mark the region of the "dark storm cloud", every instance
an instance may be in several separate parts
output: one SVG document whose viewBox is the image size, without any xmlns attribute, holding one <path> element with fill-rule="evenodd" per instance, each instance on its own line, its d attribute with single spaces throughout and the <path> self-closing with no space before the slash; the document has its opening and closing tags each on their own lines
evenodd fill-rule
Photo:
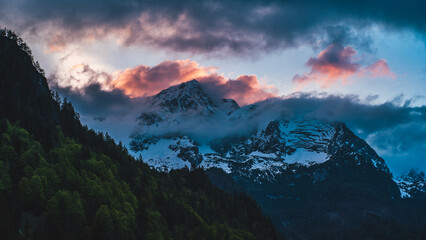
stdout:
<svg viewBox="0 0 426 240">
<path fill-rule="evenodd" d="M 408 123 L 399 125 L 387 130 L 377 132 L 369 136 L 368 140 L 375 144 L 378 148 L 393 154 L 402 154 L 407 152 L 413 148 L 419 148 L 425 150 L 426 148 L 426 125 L 424 121 L 416 121 Z M 420 155 L 425 158 L 424 153 Z"/>
<path fill-rule="evenodd" d="M 378 151 L 378 154 L 385 158 L 388 162 L 390 166 L 393 165 L 395 173 L 399 174 L 411 168 L 418 168 L 425 171 L 426 167 L 426 125 L 425 120 L 421 121 L 416 121 L 404 124 L 398 125 L 392 128 L 376 132 L 368 136 L 366 140 Z"/>
<path fill-rule="evenodd" d="M 97 83 L 93 83 L 80 90 L 75 90 L 70 87 L 65 87 L 53 86 L 52 88 L 60 94 L 64 98 L 68 98 L 80 113 L 84 115 L 93 116 L 99 121 L 105 120 L 106 117 L 113 115 L 127 114 L 130 110 L 132 105 L 130 98 L 124 94 L 122 90 L 116 89 L 110 91 L 102 90 L 101 85 Z"/>
<path fill-rule="evenodd" d="M 292 95 L 288 97 L 280 103 L 281 107 L 288 110 L 288 112 L 295 116 L 300 115 L 328 121 L 340 121 L 349 125 L 351 129 L 365 137 L 372 133 L 383 130 L 392 128 L 399 125 L 415 122 L 422 122 L 426 123 L 426 107 L 410 107 L 410 99 L 398 104 L 393 101 L 373 105 L 368 103 L 369 97 L 366 101 L 360 100 L 358 96 L 354 95 L 338 96 L 340 95 L 328 95 L 322 96 L 317 94 L 307 93 L 301 93 Z"/>
<path fill-rule="evenodd" d="M 366 27 L 377 24 L 393 30 L 402 30 L 407 29 L 425 33 L 426 29 L 425 1 L 411 0 L 403 1 L 367 0 L 327 1 L 301 0 L 278 1 L 226 1 L 190 0 L 174 1 L 168 0 L 148 1 L 126 0 L 67 0 L 63 1 L 51 0 L 21 0 L 19 1 L 0 1 L 0 11 L 4 17 L 0 20 L 7 22 L 15 16 L 19 16 L 14 25 L 21 31 L 30 31 L 34 33 L 51 27 L 49 38 L 52 50 L 59 49 L 69 41 L 104 37 L 112 34 L 122 40 L 124 44 L 138 44 L 155 46 L 177 51 L 187 51 L 197 53 L 209 53 L 219 50 L 227 50 L 234 53 L 248 53 L 253 54 L 260 50 L 271 50 L 306 43 L 317 45 L 317 40 L 325 37 L 329 44 L 335 41 L 349 41 L 368 46 L 369 39 L 349 34 L 347 30 L 342 30 L 344 25 L 361 31 Z"/>
<path fill-rule="evenodd" d="M 317 46 L 323 48 L 325 48 L 332 44 L 339 45 L 351 45 L 365 52 L 370 53 L 375 52 L 375 49 L 370 48 L 373 41 L 371 37 L 366 32 L 362 31 L 355 31 L 355 29 L 350 27 L 347 25 L 333 25 L 325 28 L 325 34 L 324 39 L 320 42 L 323 43 Z"/>
</svg>

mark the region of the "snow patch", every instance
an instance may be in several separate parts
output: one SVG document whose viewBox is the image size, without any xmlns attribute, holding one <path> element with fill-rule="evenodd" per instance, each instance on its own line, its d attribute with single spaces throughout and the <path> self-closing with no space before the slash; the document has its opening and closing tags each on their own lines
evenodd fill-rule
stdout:
<svg viewBox="0 0 426 240">
<path fill-rule="evenodd" d="M 232 171 L 229 166 L 227 162 L 211 159 L 205 159 L 200 163 L 199 167 L 201 167 L 205 169 L 214 168 L 219 168 L 223 170 L 225 172 L 229 174 L 230 173 L 232 173 Z"/>
<path fill-rule="evenodd" d="M 264 153 L 257 151 L 250 153 L 249 156 L 261 157 L 268 158 L 277 158 L 277 155 L 274 153 L 269 153 L 271 154 Z"/>
<path fill-rule="evenodd" d="M 200 145 L 202 146 L 198 146 L 199 153 L 204 154 L 214 154 L 217 153 L 213 150 L 212 150 L 210 146 L 206 145 Z"/>
<path fill-rule="evenodd" d="M 271 170 L 275 167 L 284 167 L 285 163 L 281 161 L 272 160 L 266 159 L 262 159 L 256 158 L 252 160 L 254 161 L 254 162 L 251 167 L 250 170 L 259 170 L 264 171 Z"/>
<path fill-rule="evenodd" d="M 285 162 L 291 164 L 300 164 L 306 166 L 310 166 L 314 164 L 318 164 L 326 162 L 328 160 L 328 156 L 327 153 L 321 152 L 317 152 L 306 150 L 308 149 L 299 148 L 291 155 L 287 155 L 285 159 Z"/>
<path fill-rule="evenodd" d="M 405 189 L 400 188 L 400 192 L 401 198 L 411 198 L 411 195 L 404 190 Z"/>
<path fill-rule="evenodd" d="M 184 139 L 160 139 L 157 143 L 150 145 L 148 149 L 144 150 L 140 153 L 144 162 L 150 166 L 156 169 L 163 171 L 169 171 L 175 169 L 179 169 L 187 167 L 190 168 L 192 165 L 188 162 L 183 160 L 177 156 L 179 152 L 174 151 L 168 147 L 177 144 L 180 140 L 180 144 L 186 143 Z"/>
</svg>

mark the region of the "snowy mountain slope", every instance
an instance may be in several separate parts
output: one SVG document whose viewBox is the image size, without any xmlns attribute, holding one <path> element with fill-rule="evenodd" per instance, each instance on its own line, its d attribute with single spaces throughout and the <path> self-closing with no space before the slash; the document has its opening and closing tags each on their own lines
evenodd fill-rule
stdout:
<svg viewBox="0 0 426 240">
<path fill-rule="evenodd" d="M 162 139 L 158 141 L 148 141 L 148 145 L 140 153 L 145 162 L 154 168 L 161 170 L 168 170 L 187 166 L 202 167 L 206 169 L 214 167 L 221 168 L 228 173 L 236 173 L 250 175 L 254 170 L 262 172 L 255 174 L 262 175 L 272 181 L 275 175 L 280 174 L 287 168 L 295 165 L 307 167 L 329 161 L 338 148 L 347 147 L 357 164 L 369 164 L 381 171 L 389 173 L 388 169 L 381 158 L 363 141 L 355 136 L 346 128 L 340 124 L 333 126 L 317 120 L 305 121 L 298 120 L 294 121 L 282 120 L 272 122 L 264 129 L 260 130 L 248 137 L 233 140 L 222 139 L 218 140 L 205 151 L 205 147 L 198 146 L 186 136 L 169 139 Z M 140 145 L 135 138 L 133 145 L 143 146 L 147 138 L 142 138 Z M 181 152 L 190 152 L 184 156 Z M 156 155 L 159 151 L 163 155 Z M 191 152 L 186 149 L 191 149 Z"/>
<path fill-rule="evenodd" d="M 186 167 L 191 168 L 196 167 L 205 169 L 214 183 L 226 190 L 233 191 L 244 191 L 256 199 L 278 228 L 283 231 L 293 233 L 303 239 L 304 228 L 309 227 L 320 233 L 324 227 L 344 227 L 349 229 L 359 223 L 360 219 L 364 219 L 367 213 L 385 221 L 391 221 L 396 217 L 393 202 L 401 198 L 400 191 L 383 159 L 363 140 L 358 137 L 342 123 L 332 123 L 305 117 L 289 115 L 272 99 L 246 106 L 240 107 L 232 100 L 226 99 L 214 102 L 203 90 L 201 85 L 194 80 L 165 90 L 149 99 L 150 104 L 140 116 L 138 133 L 133 136 L 131 149 L 141 154 L 143 161 L 153 168 L 164 171 Z M 316 217 L 318 225 L 312 226 L 305 220 Z"/>
<path fill-rule="evenodd" d="M 169 88 L 150 98 L 148 112 L 142 113 L 139 118 L 141 129 L 133 138 L 132 149 L 140 152 L 145 162 L 158 169 L 167 170 L 187 166 L 202 167 L 206 169 L 214 167 L 221 168 L 228 173 L 238 172 L 242 174 L 250 175 L 253 170 L 262 172 L 257 174 L 274 180 L 274 175 L 282 173 L 283 169 L 293 165 L 298 165 L 307 167 L 328 161 L 340 148 L 345 147 L 349 148 L 352 155 L 361 155 L 379 170 L 390 173 L 383 160 L 365 142 L 357 137 L 341 123 L 331 124 L 313 119 L 288 119 L 282 116 L 275 120 L 271 121 L 263 128 L 252 131 L 240 133 L 236 136 L 225 136 L 218 138 L 214 138 L 207 142 L 197 144 L 184 133 L 185 127 L 193 129 L 197 127 L 196 125 L 208 124 L 215 121 L 226 127 L 245 123 L 252 119 L 260 114 L 259 110 L 264 109 L 269 103 L 260 103 L 239 108 L 235 101 L 224 98 L 220 104 L 214 104 L 196 80 L 188 82 Z M 175 141 L 190 143 L 193 154 L 184 155 L 180 152 L 187 152 L 188 145 L 176 145 Z M 163 152 L 163 155 L 153 155 L 153 152 Z M 213 131 L 219 132 L 222 130 L 220 126 Z M 165 129 L 169 129 L 168 133 L 160 132 Z"/>
<path fill-rule="evenodd" d="M 181 138 L 165 139 L 161 139 L 150 145 L 145 149 L 140 152 L 143 160 L 151 166 L 161 171 L 169 171 L 172 169 L 191 168 L 191 164 L 196 164 L 200 157 L 198 153 L 198 148 L 194 145 L 192 141 L 186 137 Z"/>
<path fill-rule="evenodd" d="M 158 136 L 162 135 L 175 136 L 183 136 L 185 132 L 197 132 L 200 127 L 205 125 L 216 124 L 215 119 L 223 119 L 240 107 L 233 99 L 217 99 L 214 101 L 204 92 L 199 82 L 195 80 L 193 80 L 166 89 L 155 95 L 144 99 L 144 103 L 141 107 L 143 110 L 137 118 L 137 126 L 135 130 L 136 134 L 132 135 L 132 137 L 138 138 L 138 135 L 153 135 Z"/>
<path fill-rule="evenodd" d="M 200 85 L 196 80 L 192 80 L 176 86 L 173 86 L 162 91 L 150 99 L 151 106 L 155 108 L 161 109 L 166 112 L 172 113 L 179 112 L 194 112 L 208 115 L 209 114 L 213 113 L 217 110 L 217 106 L 213 103 L 209 97 L 205 94 Z"/>
</svg>

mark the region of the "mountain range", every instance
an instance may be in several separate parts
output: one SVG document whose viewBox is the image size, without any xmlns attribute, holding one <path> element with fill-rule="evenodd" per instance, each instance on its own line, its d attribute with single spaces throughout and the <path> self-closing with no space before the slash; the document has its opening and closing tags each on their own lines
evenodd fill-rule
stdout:
<svg viewBox="0 0 426 240">
<path fill-rule="evenodd" d="M 205 92 L 201 83 L 193 80 L 164 90 L 154 96 L 148 98 L 144 110 L 139 117 L 136 133 L 132 135 L 131 149 L 141 156 L 142 160 L 154 169 L 165 172 L 183 168 L 194 169 L 203 168 L 215 185 L 229 192 L 246 192 L 255 199 L 280 231 L 290 239 L 402 239 L 419 234 L 426 221 L 424 203 L 419 204 L 425 196 L 425 180 L 424 173 L 411 172 L 395 179 L 384 161 L 363 139 L 357 137 L 343 122 L 333 122 L 302 115 L 288 115 L 284 109 L 276 108 L 276 100 L 272 99 L 241 107 L 233 99 L 215 99 Z"/>
</svg>

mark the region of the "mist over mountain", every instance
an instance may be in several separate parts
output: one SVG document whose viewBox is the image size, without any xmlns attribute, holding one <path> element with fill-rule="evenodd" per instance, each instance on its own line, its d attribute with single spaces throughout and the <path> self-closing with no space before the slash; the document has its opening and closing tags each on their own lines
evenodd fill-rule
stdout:
<svg viewBox="0 0 426 240">
<path fill-rule="evenodd" d="M 374 149 L 388 156 L 403 149 L 407 151 L 413 150 L 417 151 L 421 149 L 421 143 L 425 141 L 423 133 L 426 113 L 425 107 L 410 107 L 409 103 L 388 102 L 383 104 L 371 104 L 366 100 L 360 99 L 356 96 L 344 96 L 310 93 L 300 93 L 281 98 L 273 98 L 252 104 L 239 107 L 237 103 L 231 100 L 217 99 L 204 89 L 203 84 L 196 81 L 191 81 L 192 84 L 183 84 L 178 86 L 183 87 L 187 85 L 197 85 L 197 92 L 180 96 L 176 101 L 195 101 L 198 109 L 177 109 L 171 112 L 166 109 L 173 107 L 173 95 L 169 96 L 164 93 L 177 88 L 171 88 L 161 94 L 155 95 L 146 103 L 146 99 L 140 100 L 134 107 L 139 110 L 129 115 L 133 118 L 138 115 L 137 126 L 132 135 L 145 132 L 156 135 L 187 135 L 199 142 L 206 143 L 215 139 L 228 136 L 248 135 L 259 129 L 265 128 L 270 122 L 280 118 L 293 119 L 317 119 L 328 123 L 343 122 L 361 137 L 367 140 Z M 399 175 L 400 162 L 393 158 L 391 163 L 392 169 Z M 407 131 L 414 132 L 409 136 L 415 136 L 416 140 L 412 141 L 404 136 Z M 150 116 L 154 119 L 159 117 L 163 120 L 149 123 Z M 418 159 L 418 167 L 422 166 L 422 161 Z M 203 101 L 197 102 L 195 98 L 203 98 Z M 418 130 L 418 134 L 413 133 Z M 417 161 L 413 159 L 413 163 Z"/>
<path fill-rule="evenodd" d="M 421 96 L 398 95 L 389 97 L 383 102 L 383 94 L 371 93 L 366 96 L 362 94 L 343 94 L 331 93 L 325 89 L 320 90 L 328 92 L 298 92 L 279 97 L 277 92 L 268 95 L 269 85 L 262 84 L 261 79 L 253 75 L 241 75 L 236 78 L 227 77 L 211 70 L 214 67 L 205 67 L 189 59 L 185 60 L 164 61 L 152 66 L 140 65 L 120 71 L 117 75 L 97 70 L 86 63 L 73 66 L 71 75 L 59 76 L 53 74 L 49 81 L 55 90 L 72 101 L 85 123 L 98 130 L 107 131 L 116 139 L 120 140 L 128 146 L 129 140 L 128 136 L 141 131 L 134 120 L 154 106 L 145 105 L 146 100 L 171 86 L 190 81 L 195 78 L 205 94 L 214 105 L 221 106 L 222 99 L 234 99 L 241 108 L 251 104 L 258 105 L 262 113 L 255 121 L 247 121 L 247 127 L 256 129 L 259 124 L 265 126 L 272 120 L 282 114 L 288 117 L 314 118 L 332 122 L 343 122 L 359 136 L 367 141 L 381 156 L 385 157 L 391 170 L 398 175 L 412 168 L 426 169 L 424 160 L 426 128 L 425 107 L 419 104 L 422 100 Z M 214 135 L 226 135 L 228 130 L 232 132 L 237 127 L 233 126 L 228 129 L 223 117 L 219 117 L 212 124 L 220 123 L 219 131 L 214 131 L 202 124 L 190 124 L 190 118 L 186 128 L 183 123 L 178 127 L 168 130 L 156 129 L 160 131 L 181 131 L 196 135 L 200 135 L 199 140 L 209 139 Z M 314 68 L 330 68 L 348 65 L 349 70 L 353 65 L 359 73 L 369 67 L 363 67 L 356 57 L 342 59 L 338 56 L 343 52 L 326 50 L 326 56 L 315 57 L 320 64 Z M 72 86 L 74 82 L 79 82 L 79 86 Z M 337 58 L 338 62 L 333 63 L 332 59 Z M 272 84 L 272 89 L 277 89 Z M 165 128 L 172 126 L 164 125 Z M 241 133 L 249 132 L 245 130 Z"/>
<path fill-rule="evenodd" d="M 349 124 L 368 130 L 365 118 L 377 118 L 378 114 L 400 116 L 401 108 L 395 108 L 392 104 L 368 107 L 349 98 L 342 104 L 342 97 L 328 97 L 324 99 L 306 97 L 283 99 L 271 99 L 240 107 L 232 100 L 213 101 L 196 79 L 164 90 L 148 99 L 138 120 L 137 130 L 132 136 L 131 149 L 141 156 L 142 160 L 155 169 L 167 172 L 180 168 L 205 169 L 213 183 L 228 191 L 246 192 L 258 201 L 265 213 L 271 217 L 276 227 L 289 239 L 361 239 L 365 238 L 380 239 L 398 239 L 423 235 L 422 229 L 426 222 L 423 213 L 425 205 L 419 202 L 426 196 L 423 187 L 424 179 L 421 173 L 416 178 L 414 173 L 395 179 L 385 161 L 365 141 L 358 137 L 342 122 L 334 121 L 338 119 L 350 119 Z M 402 118 L 386 120 L 371 128 L 385 128 L 406 120 Z M 417 111 L 422 116 L 423 108 L 407 110 L 407 118 L 417 118 L 412 113 Z M 352 118 L 350 110 L 364 114 L 364 118 Z"/>
</svg>

